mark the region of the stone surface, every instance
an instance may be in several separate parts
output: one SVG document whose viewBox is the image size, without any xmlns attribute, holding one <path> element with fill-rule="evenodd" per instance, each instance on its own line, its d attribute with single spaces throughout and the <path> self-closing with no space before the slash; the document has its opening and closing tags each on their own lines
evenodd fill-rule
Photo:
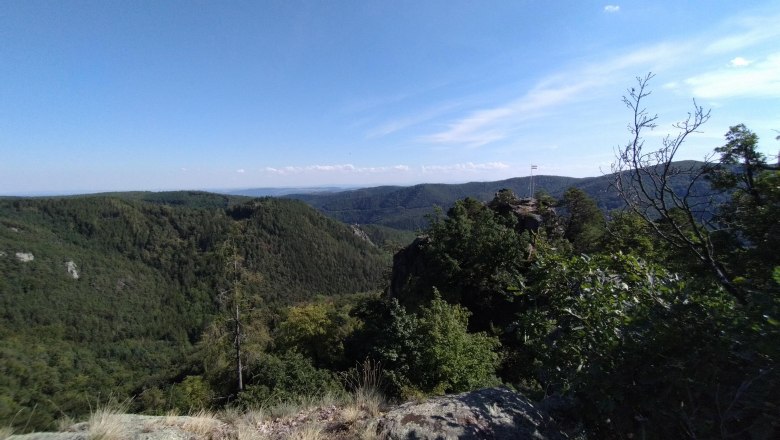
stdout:
<svg viewBox="0 0 780 440">
<path fill-rule="evenodd" d="M 179 440 L 202 439 L 219 439 L 228 437 L 227 432 L 229 428 L 226 424 L 213 418 L 182 416 L 149 416 L 129 414 L 118 414 L 109 416 L 107 421 L 117 429 L 110 434 L 105 435 L 105 439 L 118 440 Z M 88 422 L 84 422 L 73 425 L 65 432 L 43 432 L 20 435 L 12 435 L 6 440 L 86 440 L 101 438 L 102 431 L 100 426 L 90 426 Z"/>
<path fill-rule="evenodd" d="M 359 225 L 355 224 L 351 224 L 350 227 L 352 231 L 357 237 L 373 246 L 375 246 L 375 245 L 365 231 L 361 229 Z"/>
<path fill-rule="evenodd" d="M 533 198 L 518 198 L 511 190 L 503 189 L 496 193 L 494 199 L 486 205 L 490 208 L 500 214 L 512 213 L 518 220 L 517 227 L 518 233 L 526 230 L 535 231 L 540 228 L 543 222 L 543 218 L 539 211 L 537 200 Z"/>
<path fill-rule="evenodd" d="M 34 255 L 31 253 L 19 252 L 15 252 L 15 257 L 21 262 L 29 262 L 34 260 Z"/>
<path fill-rule="evenodd" d="M 421 403 L 407 403 L 391 410 L 380 418 L 377 430 L 378 436 L 389 440 L 480 439 L 567 439 L 567 435 L 556 429 L 554 420 L 539 407 L 522 395 L 505 388 L 489 388 L 462 394 L 434 398 Z"/>
<path fill-rule="evenodd" d="M 79 279 L 79 274 L 75 262 L 71 260 L 65 263 L 66 270 L 70 276 L 74 279 Z"/>
</svg>

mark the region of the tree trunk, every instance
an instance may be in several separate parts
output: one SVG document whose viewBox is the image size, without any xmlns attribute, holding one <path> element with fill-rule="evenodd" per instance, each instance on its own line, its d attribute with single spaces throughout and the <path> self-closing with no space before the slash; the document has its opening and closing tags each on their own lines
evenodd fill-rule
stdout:
<svg viewBox="0 0 780 440">
<path fill-rule="evenodd" d="M 238 384 L 238 390 L 242 392 L 244 388 L 243 385 L 242 367 L 241 354 L 241 331 L 239 311 L 239 306 L 236 300 L 235 309 L 235 337 L 236 359 L 237 376 Z"/>
</svg>

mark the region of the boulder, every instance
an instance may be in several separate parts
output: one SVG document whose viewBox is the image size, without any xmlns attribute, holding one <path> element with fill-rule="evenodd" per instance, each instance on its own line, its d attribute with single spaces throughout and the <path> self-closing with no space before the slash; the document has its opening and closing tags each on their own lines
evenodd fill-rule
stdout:
<svg viewBox="0 0 780 440">
<path fill-rule="evenodd" d="M 479 390 L 461 394 L 433 398 L 422 403 L 410 402 L 390 410 L 379 419 L 377 429 L 378 437 L 390 440 L 459 439 L 463 440 L 472 439 L 565 439 L 570 437 L 556 427 L 556 423 L 541 407 L 522 395 L 502 387 Z"/>
<path fill-rule="evenodd" d="M 32 253 L 24 252 L 16 252 L 15 255 L 16 259 L 21 262 L 29 262 L 34 260 L 34 256 Z"/>
</svg>

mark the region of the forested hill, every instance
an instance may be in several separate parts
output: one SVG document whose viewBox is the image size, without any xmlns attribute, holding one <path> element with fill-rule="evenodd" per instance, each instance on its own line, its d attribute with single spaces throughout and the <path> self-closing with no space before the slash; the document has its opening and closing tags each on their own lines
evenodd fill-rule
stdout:
<svg viewBox="0 0 780 440">
<path fill-rule="evenodd" d="M 264 311 L 316 296 L 361 292 L 378 288 L 390 256 L 358 237 L 351 228 L 326 217 L 299 201 L 280 199 L 247 199 L 192 192 L 188 193 L 132 193 L 56 198 L 0 198 L 0 397 L 0 422 L 33 417 L 37 427 L 48 426 L 59 413 L 82 413 L 94 402 L 98 389 L 102 396 L 129 397 L 148 385 L 168 381 L 185 371 L 188 354 L 220 307 L 219 291 L 225 291 L 227 259 L 237 258 L 248 275 L 244 289 L 247 300 Z M 233 244 L 232 255 L 224 255 L 225 243 Z"/>
<path fill-rule="evenodd" d="M 286 196 L 304 201 L 328 215 L 346 223 L 369 224 L 376 224 L 404 230 L 418 230 L 427 226 L 426 217 L 434 212 L 434 205 L 446 210 L 457 201 L 466 197 L 472 197 L 482 201 L 491 200 L 498 190 L 509 189 L 519 196 L 524 197 L 529 195 L 530 187 L 530 177 L 520 177 L 505 180 L 488 182 L 473 182 L 461 184 L 421 184 L 409 187 L 393 186 L 384 186 L 332 193 L 295 194 Z M 617 194 L 609 190 L 609 184 L 615 179 L 613 174 L 594 177 L 580 178 L 541 175 L 534 177 L 534 192 L 544 191 L 558 200 L 569 187 L 579 188 L 593 198 L 601 210 L 608 211 L 622 207 L 623 203 Z M 703 165 L 694 161 L 680 161 L 673 164 L 680 168 L 688 168 Z M 685 188 L 687 182 L 679 181 L 681 191 Z"/>
</svg>

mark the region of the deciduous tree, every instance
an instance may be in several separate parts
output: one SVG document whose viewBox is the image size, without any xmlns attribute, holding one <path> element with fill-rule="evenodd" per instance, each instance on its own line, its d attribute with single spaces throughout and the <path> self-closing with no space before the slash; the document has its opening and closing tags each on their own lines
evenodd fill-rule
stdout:
<svg viewBox="0 0 780 440">
<path fill-rule="evenodd" d="M 615 178 L 612 185 L 624 201 L 628 210 L 642 217 L 647 225 L 651 227 L 656 235 L 674 247 L 686 251 L 709 270 L 720 285 L 742 304 L 747 303 L 747 293 L 733 282 L 733 277 L 718 258 L 711 235 L 711 229 L 700 221 L 702 214 L 713 211 L 710 194 L 695 192 L 696 184 L 705 178 L 709 167 L 695 165 L 683 167 L 674 165 L 675 157 L 689 136 L 697 132 L 710 117 L 710 113 L 694 103 L 694 108 L 684 120 L 673 125 L 678 131 L 676 135 L 667 135 L 657 149 L 645 149 L 645 132 L 656 128 L 657 115 L 650 115 L 644 105 L 645 99 L 651 94 L 648 85 L 654 74 L 637 78 L 637 86 L 629 90 L 623 101 L 632 113 L 632 121 L 628 126 L 632 136 L 626 146 L 618 150 L 612 168 Z M 688 184 L 683 188 L 677 188 L 675 184 L 682 177 Z"/>
</svg>

